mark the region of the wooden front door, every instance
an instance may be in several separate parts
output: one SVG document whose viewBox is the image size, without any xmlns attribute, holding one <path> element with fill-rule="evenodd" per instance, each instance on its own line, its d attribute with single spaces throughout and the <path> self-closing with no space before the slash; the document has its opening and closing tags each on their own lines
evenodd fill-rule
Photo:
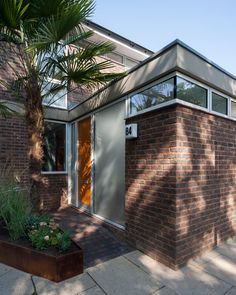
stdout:
<svg viewBox="0 0 236 295">
<path fill-rule="evenodd" d="M 91 202 L 91 121 L 90 117 L 78 122 L 78 151 L 79 171 L 78 175 L 79 179 L 78 181 L 79 185 L 79 202 L 80 206 L 84 206 L 88 209 L 89 209 Z"/>
</svg>

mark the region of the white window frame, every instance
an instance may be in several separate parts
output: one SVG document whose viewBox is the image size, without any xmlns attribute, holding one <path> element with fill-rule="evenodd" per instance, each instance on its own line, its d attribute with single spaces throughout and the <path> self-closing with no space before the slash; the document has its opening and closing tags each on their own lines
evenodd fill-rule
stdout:
<svg viewBox="0 0 236 295">
<path fill-rule="evenodd" d="M 66 109 L 67 111 L 68 107 L 68 94 L 66 91 L 65 98 L 65 107 L 54 105 L 54 103 L 52 103 L 48 104 L 43 102 L 43 105 L 49 107 L 61 109 L 65 110 Z M 46 82 L 60 85 L 62 83 L 59 80 L 50 78 L 46 78 L 46 80 L 45 78 Z"/>
<path fill-rule="evenodd" d="M 131 109 L 130 104 L 131 106 L 131 97 L 142 92 L 143 91 L 148 89 L 156 85 L 172 78 L 176 76 L 178 72 L 174 72 L 172 73 L 152 82 L 151 83 L 140 88 L 139 89 L 132 92 L 128 95 L 126 111 L 127 111 L 126 116 L 126 118 L 132 117 L 137 115 L 145 113 L 160 108 L 160 106 L 163 107 L 169 105 L 169 102 L 173 101 L 175 98 L 174 99 L 157 105 L 140 111 L 133 114 L 130 113 Z"/>
<path fill-rule="evenodd" d="M 176 72 L 176 76 L 180 77 L 181 78 L 182 78 L 188 82 L 192 83 L 200 87 L 205 89 L 207 93 L 207 107 L 203 107 L 196 104 L 194 104 L 190 102 L 185 101 L 177 97 L 174 99 L 182 100 L 180 101 L 186 102 L 194 106 L 195 106 L 204 110 L 208 110 L 209 108 L 209 96 L 210 98 L 209 93 L 209 87 L 208 87 L 204 84 L 191 78 L 192 77 L 188 77 L 188 76 L 178 72 Z"/>
<path fill-rule="evenodd" d="M 230 97 L 212 88 L 210 88 L 210 92 L 211 104 L 211 108 L 208 110 L 212 113 L 217 115 L 219 114 L 223 116 L 230 117 L 231 111 L 230 101 Z M 213 100 L 212 99 L 212 94 L 214 93 L 226 99 L 227 101 L 227 113 L 226 115 L 222 113 L 214 111 L 212 108 L 212 104 Z"/>
<path fill-rule="evenodd" d="M 43 102 L 42 100 L 42 103 L 43 105 L 48 107 L 66 110 L 68 109 L 68 94 L 66 91 L 65 98 L 65 107 L 55 105 L 52 103 L 48 104 Z M 48 77 L 46 77 L 45 80 L 47 83 L 52 83 L 60 85 L 61 83 L 61 81 L 59 80 Z M 66 46 L 64 50 L 64 55 L 67 55 L 68 53 L 68 47 Z M 60 42 L 59 42 L 60 44 L 62 43 Z"/>
<path fill-rule="evenodd" d="M 42 176 L 43 175 L 58 174 L 68 174 L 68 159 L 69 141 L 69 129 L 70 127 L 68 123 L 60 121 L 54 120 L 45 119 L 44 122 L 49 122 L 61 124 L 64 124 L 66 128 L 65 129 L 65 166 L 66 170 L 64 171 L 41 171 Z"/>
<path fill-rule="evenodd" d="M 183 105 L 208 113 L 234 121 L 236 121 L 236 118 L 232 117 L 231 112 L 231 101 L 236 102 L 236 98 L 233 98 L 219 91 L 214 88 L 208 86 L 203 83 L 196 80 L 182 73 L 176 71 L 172 73 L 154 81 L 130 93 L 127 98 L 126 119 L 140 115 L 154 110 L 163 108 L 177 103 Z M 176 97 L 170 101 L 166 102 L 160 104 L 140 111 L 133 114 L 130 113 L 130 109 L 131 97 L 132 96 L 152 87 L 173 77 L 178 76 L 203 88 L 207 90 L 207 108 L 202 107 L 192 103 L 181 100 Z M 228 114 L 226 115 L 216 112 L 212 110 L 212 92 L 213 92 L 227 99 L 228 103 L 227 105 L 228 109 Z"/>
<path fill-rule="evenodd" d="M 127 56 L 122 57 L 124 58 L 124 65 L 127 71 L 128 70 L 129 70 L 133 68 L 139 64 L 139 61 L 133 59 Z M 132 67 L 128 67 L 127 64 L 127 59 L 128 59 L 134 62 L 135 63 L 137 64 Z"/>
<path fill-rule="evenodd" d="M 236 120 L 236 117 L 232 117 L 232 107 L 231 103 L 233 102 L 236 103 L 236 99 L 230 97 L 230 99 L 228 100 L 230 100 L 229 104 L 230 108 L 229 106 L 230 113 L 230 117 L 234 120 Z"/>
</svg>

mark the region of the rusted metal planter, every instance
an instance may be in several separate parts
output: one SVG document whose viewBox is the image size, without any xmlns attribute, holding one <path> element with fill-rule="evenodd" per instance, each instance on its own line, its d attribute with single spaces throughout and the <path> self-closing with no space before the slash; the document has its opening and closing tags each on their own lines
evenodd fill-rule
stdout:
<svg viewBox="0 0 236 295">
<path fill-rule="evenodd" d="M 40 251 L 33 249 L 29 244 L 28 246 L 26 242 L 22 243 L 17 241 L 10 241 L 6 239 L 0 234 L 0 262 L 18 269 L 47 279 L 55 282 L 59 282 L 72 277 L 79 274 L 83 273 L 83 252 L 81 248 L 72 241 L 72 245 L 70 250 L 65 253 L 53 253 L 53 251 Z"/>
</svg>

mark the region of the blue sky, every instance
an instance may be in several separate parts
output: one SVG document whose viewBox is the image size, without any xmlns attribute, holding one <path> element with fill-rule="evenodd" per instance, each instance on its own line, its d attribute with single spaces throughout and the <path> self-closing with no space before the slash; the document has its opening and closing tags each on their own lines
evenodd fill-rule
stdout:
<svg viewBox="0 0 236 295">
<path fill-rule="evenodd" d="M 236 76 L 236 0 L 200 0 L 196 1 L 188 0 L 128 0 L 96 0 L 96 6 L 95 13 L 91 20 L 137 43 L 154 51 L 157 51 L 172 41 L 177 38 L 181 40 L 217 64 Z"/>
</svg>

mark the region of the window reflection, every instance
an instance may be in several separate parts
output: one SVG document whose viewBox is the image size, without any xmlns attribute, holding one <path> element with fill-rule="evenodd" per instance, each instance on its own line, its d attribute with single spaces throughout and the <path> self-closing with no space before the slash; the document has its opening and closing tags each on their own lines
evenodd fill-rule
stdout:
<svg viewBox="0 0 236 295">
<path fill-rule="evenodd" d="M 207 90 L 204 88 L 191 82 L 179 77 L 177 77 L 177 98 L 194 104 L 202 107 L 207 108 Z"/>
<path fill-rule="evenodd" d="M 135 113 L 142 110 L 155 106 L 162 103 L 170 100 L 174 98 L 174 78 L 170 78 L 172 79 L 167 80 L 156 85 L 141 92 L 136 94 L 131 97 L 131 113 Z"/>
<path fill-rule="evenodd" d="M 227 98 L 224 97 L 213 92 L 212 93 L 212 109 L 213 111 L 221 113 L 227 115 Z"/>
<path fill-rule="evenodd" d="M 66 149 L 66 125 L 61 123 L 57 123 L 45 121 L 44 140 L 44 152 L 43 171 L 66 171 L 66 161 L 65 157 Z"/>
</svg>

